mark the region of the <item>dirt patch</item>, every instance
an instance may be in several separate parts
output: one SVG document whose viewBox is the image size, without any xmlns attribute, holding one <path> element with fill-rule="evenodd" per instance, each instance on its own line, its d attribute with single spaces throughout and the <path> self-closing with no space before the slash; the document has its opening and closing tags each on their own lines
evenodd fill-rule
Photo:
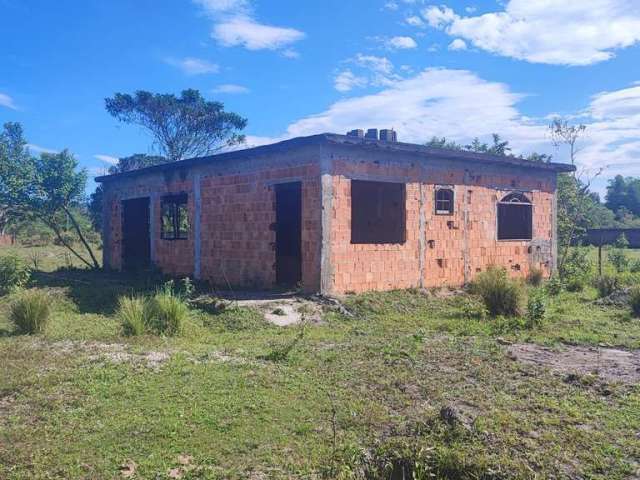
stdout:
<svg viewBox="0 0 640 480">
<path fill-rule="evenodd" d="M 554 372 L 564 374 L 595 375 L 609 382 L 617 382 L 629 385 L 640 383 L 640 350 L 631 351 L 609 348 L 570 346 L 564 346 L 558 349 L 554 349 L 533 344 L 515 344 L 508 347 L 508 353 L 514 359 L 521 362 L 545 367 Z"/>
<path fill-rule="evenodd" d="M 293 297 L 273 300 L 271 299 L 265 300 L 259 299 L 241 300 L 237 302 L 239 306 L 242 306 L 255 308 L 262 313 L 266 321 L 279 326 L 286 326 L 298 324 L 304 322 L 318 324 L 322 322 L 322 316 L 323 308 L 319 303 L 302 297 Z"/>
</svg>

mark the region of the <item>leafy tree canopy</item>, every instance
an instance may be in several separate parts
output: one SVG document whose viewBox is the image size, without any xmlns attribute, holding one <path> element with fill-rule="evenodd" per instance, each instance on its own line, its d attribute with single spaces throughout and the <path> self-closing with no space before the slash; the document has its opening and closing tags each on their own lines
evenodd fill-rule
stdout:
<svg viewBox="0 0 640 480">
<path fill-rule="evenodd" d="M 141 126 L 150 133 L 154 140 L 154 147 L 160 155 L 172 161 L 176 161 L 191 157 L 207 155 L 223 148 L 244 142 L 244 135 L 238 133 L 247 126 L 247 120 L 235 113 L 225 111 L 222 103 L 215 101 L 206 101 L 198 90 L 189 89 L 183 91 L 179 97 L 172 94 L 156 94 L 141 90 L 132 94 L 117 93 L 111 98 L 105 99 L 106 109 L 114 118 L 125 123 Z"/>
<path fill-rule="evenodd" d="M 492 136 L 492 144 L 488 144 L 475 137 L 470 144 L 464 145 L 448 139 L 445 137 L 433 137 L 424 145 L 434 148 L 440 148 L 450 150 L 467 151 L 479 153 L 484 153 L 492 155 L 516 157 L 511 153 L 512 149 L 509 145 L 509 141 L 504 140 L 499 134 L 494 133 Z M 519 155 L 518 158 L 534 161 L 548 162 L 551 161 L 551 156 L 546 154 L 533 153 L 528 156 Z"/>
<path fill-rule="evenodd" d="M 618 175 L 610 180 L 607 187 L 606 200 L 605 204 L 610 209 L 614 211 L 620 220 L 629 215 L 640 216 L 640 177 L 636 178 Z"/>
</svg>

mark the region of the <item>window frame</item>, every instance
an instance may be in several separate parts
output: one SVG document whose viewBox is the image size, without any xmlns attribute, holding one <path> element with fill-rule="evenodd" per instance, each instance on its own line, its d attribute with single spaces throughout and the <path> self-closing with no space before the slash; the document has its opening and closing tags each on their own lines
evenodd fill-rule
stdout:
<svg viewBox="0 0 640 480">
<path fill-rule="evenodd" d="M 160 239 L 170 241 L 188 240 L 191 227 L 189 220 L 188 193 L 179 193 L 177 194 L 170 194 L 162 196 L 160 200 Z M 169 207 L 172 227 L 171 234 L 165 232 L 165 209 Z M 180 225 L 183 214 L 187 221 L 187 226 L 185 230 L 182 230 Z"/>
<path fill-rule="evenodd" d="M 406 243 L 407 233 L 407 227 L 406 223 L 407 213 L 407 196 L 406 183 L 381 180 L 350 178 L 351 186 L 350 208 L 351 212 L 350 229 L 350 244 L 355 245 L 402 245 Z M 399 201 L 401 210 L 399 218 L 401 223 L 399 227 L 399 234 L 398 238 L 391 241 L 366 240 L 362 238 L 364 235 L 360 234 L 356 234 L 354 239 L 354 209 L 356 205 L 354 201 L 353 190 L 354 184 L 371 184 L 392 185 L 401 188 L 400 197 Z"/>
<path fill-rule="evenodd" d="M 449 216 L 454 215 L 455 211 L 455 189 L 451 186 L 444 186 L 436 186 L 434 193 L 434 215 L 440 215 Z M 446 191 L 450 192 L 451 196 L 450 203 L 450 207 L 448 210 L 444 210 L 438 209 L 438 201 L 442 202 L 445 200 L 438 200 L 438 193 L 442 191 Z"/>
<path fill-rule="evenodd" d="M 502 199 L 496 203 L 496 237 L 497 241 L 502 242 L 525 241 L 529 241 L 533 240 L 534 232 L 534 214 L 533 216 L 534 204 L 523 192 L 511 192 L 502 197 Z M 517 206 L 528 207 L 530 224 L 528 225 L 529 237 L 507 238 L 501 238 L 500 231 L 500 216 L 500 206 Z"/>
</svg>

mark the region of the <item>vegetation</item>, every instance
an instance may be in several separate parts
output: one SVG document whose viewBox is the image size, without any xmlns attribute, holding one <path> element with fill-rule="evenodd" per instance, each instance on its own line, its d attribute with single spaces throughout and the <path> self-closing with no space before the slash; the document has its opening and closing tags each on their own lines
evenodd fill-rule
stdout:
<svg viewBox="0 0 640 480">
<path fill-rule="evenodd" d="M 146 91 L 137 91 L 134 95 L 117 93 L 111 98 L 105 100 L 107 111 L 119 121 L 140 126 L 149 132 L 154 140 L 154 145 L 160 156 L 176 162 L 185 158 L 206 155 L 225 147 L 236 145 L 244 142 L 244 136 L 237 133 L 246 127 L 247 120 L 237 114 L 225 111 L 223 103 L 205 100 L 198 90 L 189 89 L 183 91 L 179 97 L 172 94 L 156 94 Z"/>
<path fill-rule="evenodd" d="M 146 302 L 146 308 L 145 316 L 148 320 L 148 324 L 151 330 L 157 333 L 171 336 L 181 333 L 184 325 L 190 315 L 189 309 L 184 299 L 174 293 L 170 287 L 165 286 Z"/>
<path fill-rule="evenodd" d="M 472 286 L 472 291 L 480 296 L 483 300 L 486 308 L 492 316 L 504 315 L 505 316 L 516 316 L 520 314 L 522 305 L 523 297 L 522 287 L 515 281 L 509 279 L 506 270 L 497 267 L 493 267 L 477 276 Z"/>
<path fill-rule="evenodd" d="M 119 298 L 149 298 L 165 288 L 165 279 L 153 276 L 124 276 L 86 269 L 66 269 L 61 256 L 44 257 L 30 284 L 56 298 L 47 327 L 38 337 L 20 336 L 8 317 L 15 294 L 0 297 L 0 477 L 12 480 L 27 478 L 119 478 L 132 471 L 135 478 L 374 478 L 441 478 L 550 478 L 561 473 L 577 478 L 620 479 L 632 477 L 640 449 L 640 392 L 636 386 L 623 385 L 592 374 L 567 375 L 513 360 L 508 351 L 514 344 L 537 344 L 550 347 L 546 354 L 575 345 L 640 348 L 640 322 L 630 320 L 629 308 L 596 304 L 597 292 L 589 282 L 581 293 L 561 291 L 554 297 L 543 297 L 545 319 L 530 326 L 528 307 L 521 317 L 486 317 L 482 300 L 464 293 L 404 291 L 349 296 L 343 304 L 352 317 L 327 309 L 320 324 L 279 328 L 265 323 L 257 309 L 228 302 L 224 308 L 208 308 L 192 286 L 177 285 L 171 289 L 175 296 L 196 298 L 178 336 L 123 336 Z M 10 249 L 27 260 L 42 247 Z M 531 300 L 539 291 L 523 285 Z M 589 248 L 587 258 L 592 261 L 595 250 Z"/>
<path fill-rule="evenodd" d="M 50 316 L 52 299 L 47 292 L 37 289 L 30 289 L 19 293 L 10 306 L 9 319 L 15 326 L 18 333 L 25 334 L 33 334 L 42 333 L 46 326 Z"/>
<path fill-rule="evenodd" d="M 640 286 L 637 285 L 630 290 L 630 303 L 632 314 L 636 317 L 640 317 Z"/>
<path fill-rule="evenodd" d="M 611 274 L 604 274 L 604 275 L 597 277 L 595 281 L 595 286 L 601 298 L 606 297 L 610 295 L 619 290 L 620 290 L 621 286 L 620 278 L 618 276 Z"/>
<path fill-rule="evenodd" d="M 148 323 L 147 314 L 147 307 L 148 301 L 146 298 L 138 296 L 121 296 L 118 301 L 118 307 L 116 312 L 116 316 L 122 325 L 122 331 L 125 336 L 132 336 L 143 335 L 146 331 Z"/>
<path fill-rule="evenodd" d="M 532 267 L 529 272 L 527 276 L 527 283 L 531 285 L 536 287 L 541 285 L 544 278 L 544 273 L 541 269 L 536 267 Z"/>
<path fill-rule="evenodd" d="M 29 280 L 31 272 L 25 260 L 14 254 L 10 254 L 6 255 L 0 256 L 0 294 L 7 293 L 17 288 L 25 286 Z"/>
</svg>

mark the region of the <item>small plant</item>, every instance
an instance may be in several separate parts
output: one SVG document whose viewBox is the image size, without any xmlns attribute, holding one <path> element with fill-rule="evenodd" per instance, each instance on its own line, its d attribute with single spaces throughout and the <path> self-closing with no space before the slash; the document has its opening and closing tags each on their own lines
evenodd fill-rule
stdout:
<svg viewBox="0 0 640 480">
<path fill-rule="evenodd" d="M 487 308 L 485 306 L 481 298 L 474 296 L 461 296 L 461 303 L 460 308 L 462 317 L 469 320 L 485 320 L 488 314 Z"/>
<path fill-rule="evenodd" d="M 118 301 L 118 306 L 116 315 L 121 324 L 124 336 L 132 336 L 143 335 L 146 330 L 148 322 L 147 315 L 148 311 L 147 304 L 148 300 L 143 297 L 120 297 Z"/>
<path fill-rule="evenodd" d="M 544 273 L 543 273 L 542 269 L 536 267 L 532 267 L 529 272 L 527 276 L 527 283 L 531 285 L 536 287 L 540 286 L 544 277 Z"/>
<path fill-rule="evenodd" d="M 614 248 L 609 252 L 608 257 L 609 262 L 614 266 L 616 272 L 621 273 L 625 271 L 629 266 L 629 259 L 625 250 L 629 247 L 629 243 L 624 234 L 622 234 L 618 238 L 614 244 Z"/>
<path fill-rule="evenodd" d="M 545 299 L 542 291 L 538 290 L 539 291 L 532 292 L 528 299 L 526 317 L 526 324 L 527 328 L 535 328 L 541 325 L 544 319 L 546 312 Z"/>
<path fill-rule="evenodd" d="M 640 259 L 631 262 L 629 268 L 630 272 L 635 273 L 640 273 Z"/>
<path fill-rule="evenodd" d="M 583 291 L 587 283 L 586 278 L 582 275 L 573 275 L 565 278 L 565 289 L 570 292 L 579 292 Z"/>
<path fill-rule="evenodd" d="M 548 295 L 552 296 L 556 296 L 560 294 L 563 288 L 563 283 L 561 278 L 557 275 L 553 275 L 549 280 L 546 285 L 546 291 Z"/>
<path fill-rule="evenodd" d="M 490 267 L 487 271 L 478 275 L 472 286 L 472 292 L 480 295 L 487 309 L 492 316 L 504 315 L 505 316 L 516 316 L 520 314 L 523 294 L 521 285 L 508 278 L 506 270 L 495 267 Z"/>
<path fill-rule="evenodd" d="M 23 287 L 28 283 L 31 275 L 31 271 L 25 261 L 16 255 L 13 254 L 0 257 L 0 294 L 4 294 L 16 289 Z"/>
<path fill-rule="evenodd" d="M 560 277 L 564 279 L 569 278 L 581 277 L 585 279 L 585 281 L 591 276 L 593 269 L 593 264 L 588 257 L 589 252 L 588 249 L 581 247 L 576 247 L 571 249 L 565 260 L 560 267 Z"/>
<path fill-rule="evenodd" d="M 636 317 L 640 318 L 640 286 L 636 286 L 631 289 L 630 294 L 630 303 L 632 314 L 635 318 Z"/>
<path fill-rule="evenodd" d="M 192 281 L 189 277 L 186 277 L 181 280 L 180 285 L 180 294 L 184 299 L 188 299 L 192 298 L 195 292 L 195 286 Z"/>
<path fill-rule="evenodd" d="M 598 295 L 602 298 L 606 297 L 610 295 L 621 288 L 619 277 L 615 275 L 604 274 L 596 279 L 594 287 L 598 290 Z"/>
<path fill-rule="evenodd" d="M 52 299 L 46 292 L 36 289 L 21 292 L 16 299 L 10 305 L 9 317 L 19 333 L 26 334 L 32 334 L 41 333 L 45 328 L 48 322 L 50 316 Z"/>
<path fill-rule="evenodd" d="M 182 330 L 185 322 L 188 318 L 190 314 L 189 308 L 184 300 L 173 292 L 169 287 L 166 286 L 156 293 L 146 304 L 146 317 L 149 325 L 152 330 L 158 333 L 168 335 L 178 335 Z"/>
</svg>

